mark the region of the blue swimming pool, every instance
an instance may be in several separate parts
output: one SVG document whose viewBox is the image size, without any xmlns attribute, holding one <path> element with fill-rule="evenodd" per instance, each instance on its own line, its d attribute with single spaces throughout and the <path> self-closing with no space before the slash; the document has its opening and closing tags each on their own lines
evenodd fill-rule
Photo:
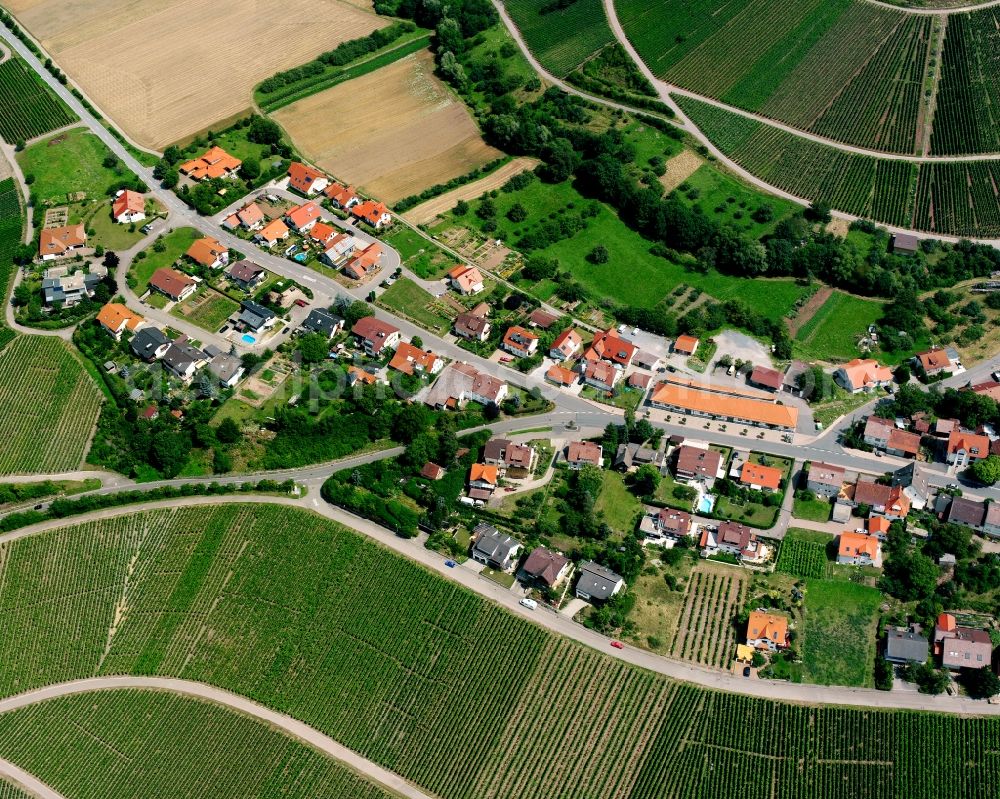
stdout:
<svg viewBox="0 0 1000 799">
<path fill-rule="evenodd" d="M 697 508 L 697 512 L 703 514 L 712 513 L 716 499 L 715 495 L 703 494 L 699 500 Z"/>
<path fill-rule="evenodd" d="M 241 338 L 243 342 L 251 345 L 256 343 L 256 338 L 249 334 L 243 334 Z"/>
</svg>

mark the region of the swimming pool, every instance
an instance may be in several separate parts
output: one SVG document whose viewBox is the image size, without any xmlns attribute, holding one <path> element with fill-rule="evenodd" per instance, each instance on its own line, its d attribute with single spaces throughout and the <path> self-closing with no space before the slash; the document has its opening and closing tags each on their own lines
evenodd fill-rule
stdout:
<svg viewBox="0 0 1000 799">
<path fill-rule="evenodd" d="M 251 345 L 256 343 L 256 338 L 249 334 L 242 334 L 241 340 L 246 343 Z"/>
<path fill-rule="evenodd" d="M 714 507 L 716 496 L 704 493 L 699 500 L 696 512 L 704 514 L 711 513 Z"/>
</svg>

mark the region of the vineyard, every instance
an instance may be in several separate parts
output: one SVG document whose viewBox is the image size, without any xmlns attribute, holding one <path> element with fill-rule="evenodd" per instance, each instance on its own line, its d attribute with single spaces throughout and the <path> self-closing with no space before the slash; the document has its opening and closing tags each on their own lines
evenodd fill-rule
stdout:
<svg viewBox="0 0 1000 799">
<path fill-rule="evenodd" d="M 1000 151 L 1000 61 L 996 58 L 1000 48 L 1000 12 L 995 8 L 987 8 L 974 13 L 949 16 L 941 67 L 942 71 L 931 142 L 932 153 L 944 155 Z"/>
<path fill-rule="evenodd" d="M 849 153 L 805 139 L 757 121 L 687 98 L 677 98 L 684 111 L 727 156 L 751 173 L 778 188 L 808 200 L 825 202 L 837 210 L 886 224 L 948 235 L 994 238 L 1000 236 L 1000 161 L 912 164 Z"/>
<path fill-rule="evenodd" d="M 827 576 L 829 570 L 825 544 L 819 538 L 820 534 L 811 534 L 807 531 L 790 530 L 781 543 L 781 548 L 776 567 L 777 572 L 786 573 L 799 578 L 822 578 Z M 831 540 L 829 536 L 825 536 L 826 540 Z"/>
<path fill-rule="evenodd" d="M 79 468 L 99 410 L 101 394 L 77 359 L 61 339 L 39 336 L 19 336 L 0 353 L 0 441 L 5 442 L 0 452 L 0 474 L 55 472 Z"/>
<path fill-rule="evenodd" d="M 272 506 L 219 505 L 125 515 L 15 540 L 0 547 L 0 696 L 84 675 L 139 673 L 173 675 L 218 685 L 292 715 L 435 794 L 450 799 L 501 799 L 509 796 L 718 799 L 735 795 L 808 799 L 938 799 L 943 796 L 993 799 L 1000 791 L 1000 721 L 941 715 L 788 705 L 673 682 L 557 636 L 345 529 L 305 512 Z M 135 693 L 52 702 L 0 717 L 0 752 L 71 796 L 295 796 L 283 763 L 308 756 L 252 723 L 180 700 Z M 251 784 L 164 793 L 134 788 L 179 773 L 181 782 L 216 773 L 215 762 Z"/>
<path fill-rule="evenodd" d="M 33 799 L 31 795 L 16 785 L 0 779 L 0 799 Z"/>
<path fill-rule="evenodd" d="M 183 797 L 228 797 L 303 799 L 389 799 L 390 794 L 334 760 L 257 720 L 204 701 L 163 693 L 132 690 L 119 690 L 54 699 L 0 715 L 0 753 L 62 794 L 77 799 L 145 799 Z"/>
<path fill-rule="evenodd" d="M 572 0 L 568 3 L 561 0 L 506 0 L 504 6 L 514 21 L 532 52 L 543 66 L 559 77 L 566 76 L 592 55 L 615 40 L 605 16 L 601 0 Z"/>
<path fill-rule="evenodd" d="M 740 570 L 714 564 L 699 564 L 691 574 L 677 632 L 671 647 L 671 656 L 715 667 L 725 667 L 731 662 L 735 654 L 736 637 L 735 620 L 743 606 L 747 587 L 745 576 Z"/>
<path fill-rule="evenodd" d="M 735 2 L 672 0 L 655 4 L 624 0 L 617 7 L 625 31 L 651 69 L 672 84 L 846 143 L 892 152 L 914 153 L 918 146 L 923 85 L 931 69 L 932 17 L 910 15 L 855 0 L 739 0 Z"/>
<path fill-rule="evenodd" d="M 21 240 L 22 230 L 22 221 L 18 189 L 13 179 L 10 178 L 0 181 L 0 298 L 6 301 L 7 292 L 14 270 L 13 258 L 14 252 Z"/>
<path fill-rule="evenodd" d="M 12 145 L 21 140 L 27 140 L 72 123 L 77 119 L 31 69 L 20 58 L 12 57 L 0 65 L 0 138 Z"/>
</svg>

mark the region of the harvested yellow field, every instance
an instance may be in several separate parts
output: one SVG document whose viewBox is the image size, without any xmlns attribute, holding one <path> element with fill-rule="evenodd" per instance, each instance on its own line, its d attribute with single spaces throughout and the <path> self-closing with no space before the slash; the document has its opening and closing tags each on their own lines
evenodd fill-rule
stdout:
<svg viewBox="0 0 1000 799">
<path fill-rule="evenodd" d="M 659 179 L 667 193 L 675 189 L 696 171 L 705 161 L 691 150 L 685 150 L 666 162 L 666 173 Z"/>
<path fill-rule="evenodd" d="M 8 0 L 6 5 L 86 94 L 138 143 L 158 149 L 249 110 L 253 86 L 275 72 L 299 65 L 345 40 L 360 37 L 388 24 L 387 20 L 341 0 L 91 0 L 69 3 L 64 0 Z"/>
<path fill-rule="evenodd" d="M 465 173 L 503 155 L 485 143 L 467 109 L 433 73 L 433 60 L 429 52 L 421 51 L 368 74 L 296 102 L 273 114 L 305 156 L 329 173 L 389 203 Z"/>
<path fill-rule="evenodd" d="M 480 179 L 454 189 L 415 207 L 402 215 L 413 224 L 426 224 L 441 214 L 450 210 L 461 200 L 472 200 L 487 192 L 500 188 L 511 178 L 527 170 L 534 169 L 541 161 L 528 157 L 519 157 Z"/>
</svg>

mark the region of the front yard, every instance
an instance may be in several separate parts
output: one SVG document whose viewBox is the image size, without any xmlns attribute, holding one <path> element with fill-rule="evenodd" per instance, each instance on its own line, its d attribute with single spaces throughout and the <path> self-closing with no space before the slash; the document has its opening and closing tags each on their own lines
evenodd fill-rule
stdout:
<svg viewBox="0 0 1000 799">
<path fill-rule="evenodd" d="M 158 238 L 156 242 L 138 255 L 131 265 L 128 276 L 130 283 L 137 294 L 141 296 L 147 290 L 149 281 L 155 271 L 160 268 L 173 266 L 175 262 L 181 258 L 200 233 L 193 228 L 183 227 L 172 231 Z"/>
<path fill-rule="evenodd" d="M 233 313 L 239 311 L 240 307 L 235 301 L 209 288 L 204 288 L 183 302 L 176 304 L 171 310 L 171 315 L 189 322 L 211 333 L 215 333 Z"/>
</svg>

